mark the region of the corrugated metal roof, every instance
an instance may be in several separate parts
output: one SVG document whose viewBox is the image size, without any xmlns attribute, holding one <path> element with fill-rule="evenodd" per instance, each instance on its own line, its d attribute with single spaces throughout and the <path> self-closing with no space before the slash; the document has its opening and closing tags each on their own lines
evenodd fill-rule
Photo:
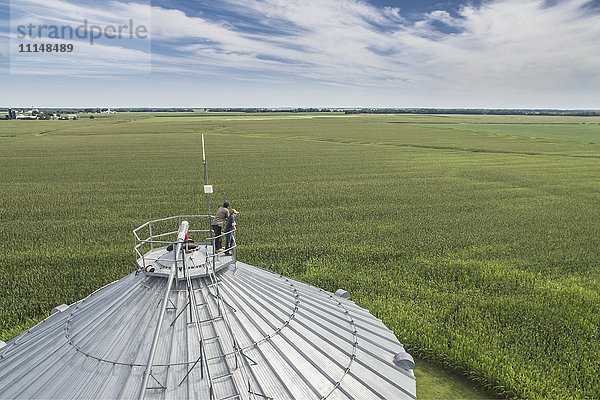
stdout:
<svg viewBox="0 0 600 400">
<path fill-rule="evenodd" d="M 185 282 L 178 281 L 171 292 L 158 341 L 146 398 L 207 399 L 213 398 L 336 399 L 416 399 L 416 387 L 413 372 L 396 367 L 392 361 L 394 355 L 404 350 L 392 332 L 378 319 L 351 301 L 315 287 L 238 261 L 236 266 L 227 266 L 216 275 L 218 284 L 209 276 L 192 280 L 194 301 L 197 305 L 198 324 L 194 323 L 196 316 L 188 305 L 190 298 Z M 11 340 L 0 351 L 0 398 L 139 398 L 160 307 L 168 283 L 166 278 L 133 273 L 94 293 Z M 197 326 L 203 339 L 207 368 L 202 368 Z"/>
</svg>

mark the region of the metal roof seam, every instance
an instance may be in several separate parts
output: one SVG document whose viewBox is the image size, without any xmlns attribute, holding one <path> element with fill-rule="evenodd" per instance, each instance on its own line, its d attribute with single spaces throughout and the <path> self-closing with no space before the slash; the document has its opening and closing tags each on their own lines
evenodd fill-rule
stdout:
<svg viewBox="0 0 600 400">
<path fill-rule="evenodd" d="M 353 361 L 355 352 L 355 346 L 353 346 L 353 350 L 351 354 L 348 353 L 338 348 L 349 360 L 348 364 L 344 365 L 336 360 L 332 355 L 324 350 L 319 346 L 315 345 L 314 348 L 321 352 L 321 353 L 333 363 L 337 365 L 342 372 L 342 375 L 336 380 L 332 377 L 329 379 L 334 383 L 334 387 L 326 394 L 322 396 L 322 399 L 325 399 L 331 395 L 331 394 L 340 383 L 343 379 L 347 372 L 349 371 Z M 308 344 L 310 341 L 296 329 L 292 326 L 290 326 L 290 329 L 299 336 L 303 338 Z M 321 367 L 315 367 L 324 375 L 330 376 Z"/>
<path fill-rule="evenodd" d="M 97 307 L 102 304 L 98 313 L 101 315 L 100 319 L 93 314 L 88 316 L 85 313 L 81 312 L 83 316 L 81 322 L 88 320 L 86 324 L 79 327 L 79 331 L 85 331 L 86 328 L 95 323 L 97 324 L 102 322 L 115 312 L 112 308 L 117 304 L 121 303 L 131 295 L 131 293 L 137 290 L 139 291 L 138 295 L 141 297 L 143 294 L 138 286 L 128 286 L 126 290 L 123 290 L 119 296 L 109 301 L 101 301 L 105 298 L 110 298 L 108 295 L 98 300 L 93 305 Z M 72 320 L 79 310 L 83 311 L 87 308 L 87 304 L 85 303 L 89 297 L 72 308 L 67 319 L 66 324 L 68 328 Z M 70 337 L 75 337 L 78 332 L 77 330 L 69 332 L 69 329 L 66 330 Z M 111 309 L 110 313 L 106 312 Z"/>
<path fill-rule="evenodd" d="M 124 298 L 120 298 L 119 301 L 115 301 L 108 304 L 103 313 L 101 319 L 93 319 L 89 318 L 87 323 L 81 327 L 76 326 L 78 323 L 86 321 L 84 318 L 78 319 L 79 315 L 77 308 L 70 314 L 66 322 L 65 336 L 72 342 L 74 340 L 78 340 L 82 347 L 99 333 L 97 330 L 89 330 L 88 328 L 96 326 L 108 321 L 114 320 L 114 317 L 120 314 L 123 309 L 128 308 L 128 304 L 124 300 Z M 134 301 L 144 297 L 144 293 L 138 290 L 136 294 L 135 288 L 133 288 L 127 293 L 130 293 L 129 298 Z M 91 331 L 81 336 L 79 335 L 87 330 Z M 92 334 L 90 338 L 90 333 Z"/>
<path fill-rule="evenodd" d="M 264 280 L 253 274 L 243 274 L 233 275 L 223 274 L 223 279 L 226 279 L 230 282 L 237 282 L 238 285 L 246 284 L 245 286 L 261 287 L 269 290 L 265 293 L 273 294 L 276 293 L 280 293 L 284 295 L 289 295 L 289 291 L 283 291 L 282 282 L 291 288 L 294 294 L 298 292 L 297 289 L 291 280 L 282 277 L 277 279 Z M 272 297 L 278 298 L 278 296 L 274 296 Z"/>
<path fill-rule="evenodd" d="M 288 341 L 289 345 L 293 347 L 294 349 L 300 353 L 302 353 L 301 352 L 293 342 L 289 341 L 289 339 L 285 336 L 287 335 L 281 335 L 280 337 L 287 341 Z M 315 369 L 320 370 L 319 366 L 315 363 L 309 358 L 307 358 L 307 361 L 312 364 Z M 337 306 L 342 308 L 344 307 L 340 304 L 342 303 L 337 302 Z M 346 321 L 349 322 L 353 327 L 353 321 L 350 317 L 350 321 Z M 358 345 L 356 341 L 353 346 L 354 348 Z M 328 378 L 328 379 L 332 379 L 329 376 L 325 374 Z M 336 381 L 332 381 L 332 382 L 335 386 Z M 351 330 L 355 331 L 355 328 Z M 352 361 L 351 359 L 350 364 Z M 321 372 L 323 373 L 322 369 Z M 329 395 L 331 392 L 330 390 Z"/>
<path fill-rule="evenodd" d="M 267 286 L 280 293 L 284 293 L 283 289 L 280 286 L 283 279 L 288 285 L 294 286 L 291 279 L 281 276 L 276 276 L 268 277 L 271 279 L 257 279 L 259 278 L 257 274 L 251 274 L 247 273 L 243 274 L 232 275 L 227 278 L 229 279 L 250 282 L 264 286 Z"/>
<path fill-rule="evenodd" d="M 133 366 L 133 363 L 118 362 L 105 359 L 104 358 L 93 354 L 96 347 L 103 344 L 103 341 L 94 341 L 99 335 L 108 333 L 105 330 L 91 329 L 82 337 L 78 337 L 70 334 L 69 329 L 70 325 L 74 323 L 71 317 L 75 314 L 72 314 L 67 322 L 67 329 L 65 335 L 69 344 L 75 348 L 78 351 L 85 355 L 96 359 L 100 361 L 116 364 Z M 110 313 L 103 315 L 102 320 L 93 320 L 86 324 L 85 328 L 97 326 L 108 319 L 119 314 L 120 310 L 126 307 L 126 303 L 122 303 L 120 307 L 114 307 Z M 85 349 L 88 343 L 92 342 L 91 348 Z M 85 332 L 85 330 L 80 330 L 80 332 Z M 132 299 L 136 300 L 137 296 Z M 112 330 L 110 333 L 112 338 Z"/>
<path fill-rule="evenodd" d="M 293 398 L 291 390 L 286 383 L 286 381 L 282 378 L 274 367 L 267 361 L 267 357 L 265 356 L 263 351 L 260 347 L 259 344 L 268 342 L 270 337 L 262 330 L 260 326 L 254 324 L 255 329 L 262 335 L 263 339 L 252 344 L 244 349 L 245 350 L 253 348 L 261 354 L 266 363 L 277 378 L 281 387 L 289 394 L 289 398 Z M 249 316 L 247 310 L 241 306 L 241 302 L 239 304 L 235 297 L 232 297 L 232 301 L 237 305 L 237 309 L 241 311 L 246 317 L 250 322 L 255 320 Z M 241 323 L 240 325 L 246 333 L 247 331 Z"/>
<path fill-rule="evenodd" d="M 390 384 L 393 384 L 393 381 L 379 373 L 377 371 L 367 367 L 368 371 L 369 371 L 373 373 Z M 397 385 L 393 385 L 400 390 L 408 396 L 416 400 L 416 396 L 414 396 L 409 392 L 401 386 Z M 364 383 L 364 381 L 352 372 L 349 372 L 349 375 L 352 375 L 353 378 Z M 380 398 L 385 399 L 383 396 Z"/>
<path fill-rule="evenodd" d="M 277 296 L 274 292 L 270 291 L 271 286 L 262 285 L 259 283 L 255 283 L 253 287 L 259 287 L 266 290 L 259 292 L 266 298 L 272 299 L 278 303 L 271 303 L 274 305 L 281 311 L 285 313 L 282 309 L 278 304 L 283 304 L 283 302 L 297 303 L 297 299 L 299 295 L 297 289 L 289 282 L 287 283 L 291 285 L 293 297 L 291 297 L 289 292 L 287 293 L 280 290 L 277 291 L 286 297 Z M 236 284 L 241 286 L 244 282 L 242 281 Z M 245 282 L 250 283 L 250 280 Z M 232 280 L 231 284 L 234 284 Z"/>
<path fill-rule="evenodd" d="M 336 299 L 333 295 L 330 295 L 331 299 L 336 300 L 339 306 L 343 309 L 350 320 L 350 323 L 354 341 L 352 349 L 352 353 L 350 357 L 350 361 L 347 366 L 341 378 L 339 378 L 338 383 L 324 398 L 329 397 L 340 385 L 340 384 L 349 371 L 351 366 L 354 361 L 356 354 L 356 350 L 358 346 L 357 330 L 354 321 L 347 310 L 340 301 Z"/>
<path fill-rule="evenodd" d="M 320 307 L 319 308 L 313 307 L 312 303 L 308 300 L 303 301 L 303 308 L 297 311 L 303 315 L 310 313 L 313 313 L 313 309 L 318 310 L 318 313 L 314 313 L 316 318 L 318 318 L 326 322 L 335 326 L 340 329 L 344 329 L 343 321 L 345 322 L 340 316 L 336 315 L 333 316 L 329 315 L 328 310 Z"/>
<path fill-rule="evenodd" d="M 12 345 L 16 345 L 21 338 L 22 340 L 23 334 L 28 334 L 34 331 L 47 322 L 55 317 L 61 317 L 61 313 L 57 313 L 48 316 L 35 325 L 24 332 L 17 337 Z M 97 289 L 89 295 L 86 298 L 90 297 L 97 292 L 106 288 L 117 282 L 118 281 L 113 281 Z M 9 350 L 9 345 L 5 350 L 0 356 L 0 361 Z M 83 301 L 84 299 L 75 302 L 70 304 L 69 307 L 70 307 Z"/>
<path fill-rule="evenodd" d="M 61 368 L 57 367 L 57 365 L 49 365 L 48 370 L 54 370 L 53 374 L 48 373 L 42 374 L 46 380 L 40 380 L 36 381 L 37 387 L 32 384 L 32 390 L 28 393 L 26 390 L 16 397 L 21 398 L 37 398 L 50 397 L 50 393 L 55 396 L 63 389 L 64 377 L 61 380 Z M 80 371 L 84 369 L 84 366 L 88 359 L 80 357 L 75 352 L 69 351 L 71 355 L 69 362 L 73 365 Z M 82 374 L 70 377 L 69 381 L 78 386 L 79 381 L 85 380 L 85 376 Z"/>
<path fill-rule="evenodd" d="M 3 348 L 6 350 L 0 357 L 0 361 L 5 358 L 10 358 L 19 353 L 20 343 L 35 343 L 44 342 L 45 339 L 42 334 L 47 331 L 51 331 L 55 325 L 63 325 L 62 320 L 67 317 L 61 313 L 56 313 L 18 336 L 8 341 L 7 345 Z M 52 320 L 52 323 L 48 322 Z M 42 328 L 42 322 L 44 323 Z"/>
<path fill-rule="evenodd" d="M 268 343 L 277 351 L 280 356 L 294 372 L 311 390 L 316 396 L 320 397 L 321 395 L 319 390 L 314 386 L 312 381 L 316 379 L 315 375 L 309 380 L 301 370 L 296 365 L 301 362 L 310 364 L 313 368 L 315 367 L 314 363 L 311 359 L 302 357 L 295 359 L 297 361 L 293 363 L 290 358 L 291 354 L 290 355 L 281 348 L 281 345 L 276 344 L 276 341 L 284 341 L 286 345 L 287 345 L 294 349 L 299 354 L 303 353 L 295 346 L 291 340 L 284 335 L 278 335 L 274 340 L 270 340 Z M 331 379 L 326 374 L 324 378 Z"/>
<path fill-rule="evenodd" d="M 296 308 L 293 313 L 288 320 L 284 321 L 284 323 L 276 328 L 272 327 L 273 331 L 272 333 L 268 335 L 264 335 L 261 339 L 257 340 L 256 340 L 242 348 L 242 350 L 245 350 L 259 345 L 264 342 L 269 340 L 269 339 L 275 335 L 280 333 L 283 328 L 289 324 L 296 314 Z M 253 308 L 253 312 L 254 310 L 256 314 L 257 313 L 256 309 Z"/>
<path fill-rule="evenodd" d="M 29 375 L 34 375 L 37 373 L 50 371 L 54 366 L 49 356 L 56 354 L 64 354 L 68 353 L 70 349 L 64 343 L 53 343 L 53 347 L 43 349 L 47 351 L 37 353 L 34 358 L 27 359 L 26 361 L 34 367 L 28 368 L 25 373 L 20 374 L 19 378 L 27 377 Z M 22 394 L 28 390 L 30 391 L 36 388 L 32 386 L 23 386 L 17 394 L 11 397 L 19 398 L 28 397 Z M 44 376 L 48 382 L 52 377 L 51 376 Z"/>
<path fill-rule="evenodd" d="M 250 299 L 257 304 L 260 304 L 262 309 L 268 310 L 268 308 L 264 306 L 261 302 L 257 300 L 257 297 L 251 295 L 251 293 L 241 286 L 240 286 L 236 292 L 238 294 L 245 293 L 246 297 Z M 278 332 L 278 327 L 276 327 L 266 318 L 264 314 L 258 311 L 252 304 L 248 304 L 249 307 L 262 319 L 267 323 L 274 332 L 274 333 Z M 286 321 L 288 322 L 293 319 L 298 309 L 294 308 L 294 309 L 287 319 L 282 321 L 287 326 Z M 295 304 L 298 305 L 300 301 L 298 297 Z"/>
<path fill-rule="evenodd" d="M 123 324 L 125 329 L 125 327 L 130 329 L 131 326 L 144 326 L 143 322 L 148 319 L 153 310 L 149 306 L 142 312 L 136 313 L 135 317 L 128 320 L 128 324 Z M 129 337 L 122 347 L 124 349 L 120 351 L 115 348 L 114 352 L 118 352 L 116 359 L 117 363 L 119 361 L 118 357 L 121 356 L 122 358 L 125 349 L 139 348 L 141 340 L 141 335 L 130 335 Z M 147 323 L 146 331 L 143 333 L 148 334 L 150 327 Z M 129 355 L 130 358 L 133 354 L 133 351 L 131 349 Z M 111 352 L 105 355 L 107 359 Z M 127 311 L 123 314 L 128 314 Z M 109 357 L 114 358 L 115 356 Z M 128 359 L 126 357 L 124 360 Z"/>
<path fill-rule="evenodd" d="M 287 313 L 289 312 L 283 308 L 273 301 L 279 300 L 281 305 L 281 297 L 277 297 L 270 294 L 269 292 L 264 291 L 260 293 L 266 301 L 269 301 L 269 303 L 275 307 L 283 314 L 288 314 L 287 321 L 293 318 L 293 310 L 291 315 Z M 299 303 L 299 296 L 297 292 L 293 286 L 291 286 L 293 295 L 294 294 L 293 298 L 289 299 L 285 299 L 286 303 L 288 300 L 291 304 L 287 305 L 289 308 L 294 307 L 294 311 L 295 310 Z M 231 284 L 235 284 L 232 281 Z M 243 286 L 237 286 L 241 288 Z M 273 299 L 269 300 L 267 298 Z"/>
<path fill-rule="evenodd" d="M 391 371 L 394 371 L 394 374 L 399 373 L 403 374 L 404 376 L 413 381 L 416 380 L 415 376 L 407 371 L 401 368 L 399 368 L 392 364 L 392 361 L 386 361 L 370 353 L 363 348 L 359 348 L 359 352 L 369 356 L 379 361 L 384 365 Z M 367 357 L 364 357 L 361 353 L 361 357 L 357 356 L 357 362 L 367 368 L 369 364 L 363 359 Z M 397 387 L 397 384 L 392 381 L 387 382 Z M 392 355 L 390 352 L 390 356 Z"/>
<path fill-rule="evenodd" d="M 380 335 L 374 332 L 371 332 L 377 334 L 377 336 L 381 336 Z M 320 306 L 319 308 L 323 311 L 324 311 Z M 389 339 L 384 337 L 384 339 L 389 340 Z M 351 304 L 354 306 L 354 303 Z M 321 315 L 322 315 L 322 313 L 318 314 Z M 371 318 L 375 319 L 374 317 Z M 355 306 L 355 307 L 359 308 L 356 306 Z M 325 292 L 324 290 L 323 292 Z"/>
</svg>

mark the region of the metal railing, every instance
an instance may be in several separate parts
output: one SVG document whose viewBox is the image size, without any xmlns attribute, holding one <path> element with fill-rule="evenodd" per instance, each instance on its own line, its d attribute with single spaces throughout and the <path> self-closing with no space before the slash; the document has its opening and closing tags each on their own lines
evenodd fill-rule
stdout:
<svg viewBox="0 0 600 400">
<path fill-rule="evenodd" d="M 209 253 L 207 247 L 207 251 L 206 255 L 207 259 L 212 259 L 213 268 L 216 264 L 216 259 L 219 257 L 231 254 L 234 261 L 237 260 L 236 253 L 237 245 L 235 239 L 235 233 L 236 229 L 234 226 L 233 229 L 220 235 L 214 237 L 210 237 L 206 239 L 209 244 L 210 242 L 213 252 Z M 231 246 L 227 248 L 220 252 L 217 251 L 215 244 L 216 240 L 219 239 L 227 238 L 228 235 L 231 235 Z"/>
<path fill-rule="evenodd" d="M 136 255 L 136 259 L 140 260 L 143 271 L 146 272 L 149 265 L 158 260 L 163 254 L 154 252 L 154 250 L 165 247 L 175 243 L 179 228 L 183 220 L 187 220 L 190 224 L 189 235 L 196 234 L 210 235 L 202 241 L 194 243 L 200 246 L 204 245 L 205 249 L 207 267 L 214 270 L 217 260 L 221 257 L 231 254 L 234 263 L 237 255 L 236 252 L 237 244 L 235 238 L 236 227 L 229 231 L 217 236 L 212 235 L 213 231 L 209 229 L 191 229 L 195 227 L 209 226 L 214 216 L 204 215 L 180 215 L 153 220 L 145 223 L 132 231 L 135 239 L 134 251 Z M 228 235 L 231 235 L 231 245 L 222 252 L 218 252 L 215 248 L 215 243 L 217 239 L 226 240 Z M 182 261 L 176 258 L 174 262 Z"/>
</svg>

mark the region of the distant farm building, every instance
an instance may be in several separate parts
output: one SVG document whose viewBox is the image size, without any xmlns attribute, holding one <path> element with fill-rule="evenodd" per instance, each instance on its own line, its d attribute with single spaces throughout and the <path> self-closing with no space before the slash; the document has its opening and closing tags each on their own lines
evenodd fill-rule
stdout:
<svg viewBox="0 0 600 400">
<path fill-rule="evenodd" d="M 7 114 L 5 116 L 6 119 L 10 119 L 12 120 L 16 119 L 16 111 L 10 108 L 9 107 Z"/>
<path fill-rule="evenodd" d="M 38 118 L 38 116 L 37 115 L 27 114 L 17 114 L 16 117 L 16 119 L 21 120 L 37 120 Z"/>
</svg>

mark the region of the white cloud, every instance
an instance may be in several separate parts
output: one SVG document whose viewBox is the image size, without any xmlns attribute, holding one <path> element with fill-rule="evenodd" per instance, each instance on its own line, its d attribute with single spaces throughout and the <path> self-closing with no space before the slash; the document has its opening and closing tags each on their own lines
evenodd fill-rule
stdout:
<svg viewBox="0 0 600 400">
<path fill-rule="evenodd" d="M 9 35 L 4 33 L 0 32 L 0 55 L 7 58 L 9 55 L 9 50 L 10 52 L 9 45 Z"/>
<path fill-rule="evenodd" d="M 597 44 L 600 36 L 600 16 L 581 8 L 590 2 L 583 0 L 563 0 L 549 7 L 545 0 L 489 0 L 478 6 L 467 5 L 452 15 L 446 10 L 436 10 L 410 22 L 398 8 L 380 8 L 360 0 L 221 0 L 212 7 L 222 7 L 224 15 L 233 14 L 243 17 L 243 24 L 205 14 L 189 15 L 180 10 L 152 7 L 152 40 L 157 44 L 153 56 L 153 70 L 178 74 L 209 75 L 233 79 L 303 79 L 333 85 L 387 89 L 394 87 L 404 91 L 480 93 L 541 91 L 558 94 L 563 89 L 573 91 L 580 87 L 600 89 L 600 48 Z M 141 3 L 99 2 L 90 7 L 76 6 L 65 0 L 21 0 L 14 3 L 47 20 L 77 23 L 84 17 L 107 25 L 123 14 L 138 21 L 148 20 L 148 7 Z M 142 55 L 126 49 L 99 49 L 111 63 L 123 59 L 122 67 L 135 70 L 135 63 Z"/>
<path fill-rule="evenodd" d="M 48 23 L 67 23 L 75 25 L 81 24 L 85 18 L 91 23 L 102 25 L 116 24 L 125 19 L 133 18 L 137 24 L 150 24 L 151 16 L 150 4 L 122 2 L 115 0 L 96 2 L 84 6 L 65 0 L 20 0 L 11 2 L 11 22 L 13 26 L 22 23 L 33 23 L 37 24 Z"/>
<path fill-rule="evenodd" d="M 220 23 L 197 17 L 189 17 L 180 11 L 153 7 L 153 40 L 171 40 L 176 44 L 179 39 L 188 40 L 195 38 L 197 44 L 177 47 L 181 51 L 195 53 L 200 64 L 242 69 L 259 70 L 270 73 L 290 74 L 324 80 L 337 80 L 344 79 L 370 81 L 373 75 L 394 67 L 394 63 L 374 50 L 387 51 L 393 46 L 392 40 L 376 30 L 374 24 L 389 26 L 402 22 L 397 10 L 376 8 L 354 0 L 332 1 L 235 1 L 231 0 L 225 5 L 229 10 L 233 9 L 246 16 L 253 16 L 258 23 L 277 29 L 278 35 L 266 35 L 239 31 L 225 23 Z M 404 72 L 408 75 L 414 75 L 409 71 Z"/>
<path fill-rule="evenodd" d="M 277 29 L 278 35 L 261 34 L 239 29 L 226 22 L 213 21 L 200 17 L 190 17 L 179 11 L 153 7 L 154 40 L 170 40 L 176 44 L 180 38 L 194 43 L 176 47 L 185 54 L 184 62 L 223 70 L 236 69 L 273 74 L 286 74 L 339 83 L 378 85 L 381 81 L 424 84 L 446 87 L 460 87 L 464 85 L 492 88 L 510 85 L 535 88 L 568 85 L 588 80 L 598 84 L 597 67 L 600 63 L 600 46 L 596 45 L 600 32 L 600 16 L 581 10 L 584 0 L 566 0 L 547 8 L 544 0 L 499 0 L 487 2 L 478 7 L 464 6 L 456 17 L 443 10 L 433 11 L 415 23 L 408 23 L 397 9 L 378 8 L 357 0 L 224 0 L 222 7 L 253 19 L 259 25 Z M 452 29 L 446 32 L 434 27 L 433 22 L 443 23 Z M 175 57 L 172 64 L 180 62 Z"/>
<path fill-rule="evenodd" d="M 587 79 L 600 83 L 597 69 L 600 61 L 600 47 L 596 44 L 600 31 L 600 16 L 584 12 L 580 7 L 587 2 L 579 0 L 566 0 L 553 7 L 545 7 L 543 0 L 524 1 L 503 0 L 484 4 L 481 8 L 465 7 L 461 12 L 460 28 L 464 31 L 459 34 L 451 34 L 436 42 L 428 41 L 422 44 L 432 53 L 431 57 L 423 56 L 422 52 L 416 51 L 420 57 L 430 62 L 429 68 L 444 71 L 443 77 L 450 84 L 460 84 L 474 82 L 483 85 L 515 85 L 535 88 L 562 85 Z"/>
<path fill-rule="evenodd" d="M 19 54 L 14 52 L 11 54 L 10 67 L 12 74 L 29 75 L 78 75 L 82 76 L 104 74 L 151 73 L 150 53 L 114 45 L 110 46 L 97 43 L 93 45 L 82 45 L 79 41 L 56 39 L 52 43 L 73 45 L 74 50 L 70 53 L 57 53 L 50 55 L 43 53 L 33 53 Z M 30 44 L 36 44 L 37 40 L 19 40 L 19 43 Z"/>
<path fill-rule="evenodd" d="M 150 40 L 128 40 L 128 30 L 123 30 L 125 39 L 99 39 L 90 45 L 91 25 L 100 30 L 113 25 L 116 31 L 118 26 L 128 24 L 131 18 L 134 27 L 144 25 L 151 30 L 151 8 L 149 4 L 135 3 L 123 3 L 116 1 L 99 2 L 84 6 L 61 0 L 20 0 L 11 4 L 11 22 L 10 33 L 6 36 L 11 38 L 10 57 L 10 68 L 12 74 L 32 75 L 63 74 L 95 76 L 99 74 L 151 73 L 151 51 Z M 36 53 L 20 53 L 18 45 L 33 45 L 38 43 L 69 44 L 73 46 L 72 52 L 66 53 L 56 52 L 52 54 Z M 43 37 L 49 33 L 51 25 L 58 27 L 58 32 L 66 32 L 62 39 L 42 40 L 33 37 L 19 37 L 17 28 L 20 24 L 25 28 L 21 31 L 29 33 L 28 26 L 33 25 L 31 32 L 35 37 L 40 29 Z M 78 39 L 73 32 L 85 23 L 89 30 L 81 29 L 79 33 L 87 35 L 85 39 Z M 62 26 L 70 26 L 72 30 L 61 31 Z"/>
</svg>

